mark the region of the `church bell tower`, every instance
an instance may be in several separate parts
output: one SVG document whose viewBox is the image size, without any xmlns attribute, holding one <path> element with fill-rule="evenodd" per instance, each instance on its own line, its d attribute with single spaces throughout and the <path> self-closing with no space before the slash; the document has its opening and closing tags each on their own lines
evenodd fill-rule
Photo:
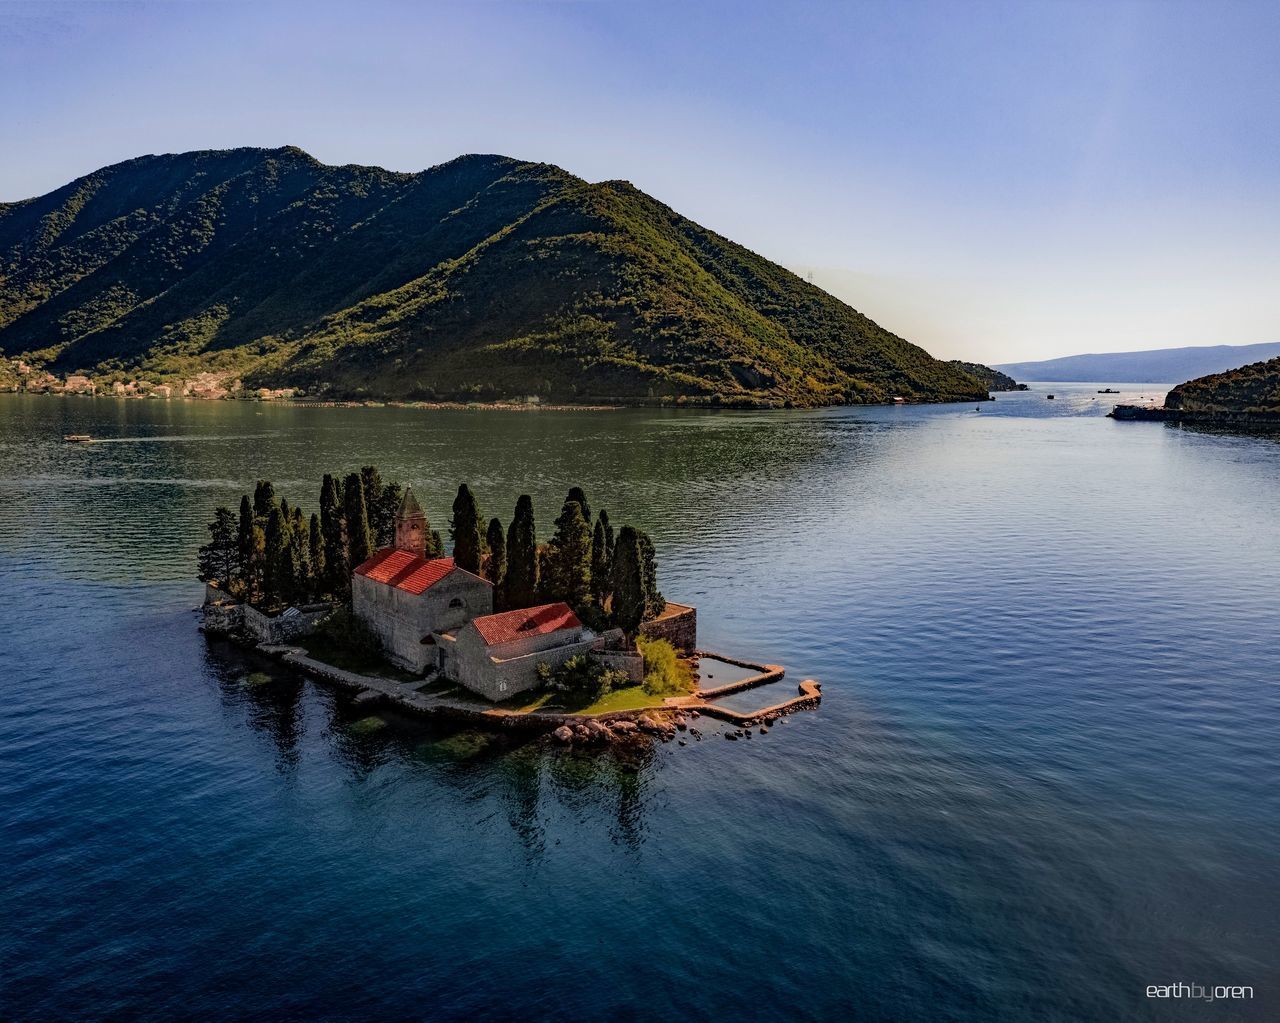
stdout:
<svg viewBox="0 0 1280 1023">
<path fill-rule="evenodd" d="M 427 536 L 427 522 L 425 514 L 414 496 L 410 487 L 406 487 L 402 500 L 396 515 L 395 528 L 395 545 L 397 549 L 406 550 L 420 557 L 425 557 Z"/>
</svg>

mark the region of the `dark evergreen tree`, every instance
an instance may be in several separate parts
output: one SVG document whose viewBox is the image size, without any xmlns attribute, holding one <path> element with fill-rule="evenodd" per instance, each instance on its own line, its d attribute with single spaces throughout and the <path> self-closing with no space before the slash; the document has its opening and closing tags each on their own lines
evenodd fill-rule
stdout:
<svg viewBox="0 0 1280 1023">
<path fill-rule="evenodd" d="M 385 484 L 377 501 L 376 524 L 374 530 L 377 546 L 381 548 L 394 546 L 396 533 L 396 517 L 404 495 L 402 487 L 397 483 Z"/>
<path fill-rule="evenodd" d="M 309 601 L 314 595 L 314 579 L 310 554 L 310 539 L 308 524 L 300 507 L 294 506 L 292 513 L 290 533 L 291 553 L 291 568 L 294 586 L 290 599 L 295 602 Z"/>
<path fill-rule="evenodd" d="M 486 561 L 486 577 L 493 583 L 495 602 L 500 604 L 506 572 L 506 544 L 503 527 L 500 520 L 494 516 L 489 523 L 486 538 L 488 557 Z"/>
<path fill-rule="evenodd" d="M 241 498 L 239 513 L 238 532 L 237 536 L 239 552 L 239 591 L 245 600 L 252 601 L 255 597 L 256 586 L 254 552 L 254 533 L 255 521 L 249 496 L 245 495 Z"/>
<path fill-rule="evenodd" d="M 350 586 L 350 572 L 370 557 L 373 552 L 373 541 L 370 530 L 362 480 L 359 473 L 351 473 L 345 479 L 343 485 L 345 535 L 349 566 L 346 571 L 345 588 Z"/>
<path fill-rule="evenodd" d="M 645 609 L 644 618 L 647 620 L 658 616 L 665 610 L 666 602 L 664 597 L 658 589 L 656 553 L 654 545 L 647 533 L 637 531 L 641 555 L 642 578 L 645 598 Z"/>
<path fill-rule="evenodd" d="M 264 567 L 263 601 L 271 607 L 288 599 L 292 578 L 289 523 L 282 516 L 278 506 L 269 512 L 265 530 L 266 552 Z"/>
<path fill-rule="evenodd" d="M 255 517 L 265 521 L 270 512 L 276 505 L 273 483 L 267 480 L 258 480 L 255 487 L 253 503 Z"/>
<path fill-rule="evenodd" d="M 607 605 L 610 591 L 611 577 L 609 553 L 603 519 L 598 519 L 593 532 L 591 554 L 591 577 L 593 598 L 598 606 L 604 609 Z"/>
<path fill-rule="evenodd" d="M 573 486 L 569 491 L 565 503 L 578 503 L 581 507 L 583 516 L 589 526 L 592 518 L 588 502 L 583 489 L 578 486 Z"/>
<path fill-rule="evenodd" d="M 556 531 L 550 545 L 551 585 L 549 589 L 549 599 L 564 601 L 577 610 L 585 608 L 591 601 L 591 578 L 592 536 L 589 524 L 584 518 L 581 502 L 567 501 L 555 522 Z"/>
<path fill-rule="evenodd" d="M 607 553 L 610 565 L 612 562 L 615 544 L 615 532 L 610 522 L 607 510 L 601 509 L 599 513 L 599 522 L 603 525 L 604 529 Z"/>
<path fill-rule="evenodd" d="M 350 584 L 350 566 L 345 537 L 342 484 L 327 472 L 323 478 L 320 505 L 320 524 L 324 548 L 324 558 L 323 591 L 340 597 L 345 594 Z"/>
<path fill-rule="evenodd" d="M 360 472 L 371 532 L 376 549 L 393 546 L 395 541 L 395 519 L 403 495 L 402 488 L 396 483 L 384 484 L 377 468 L 373 466 L 364 466 Z"/>
<path fill-rule="evenodd" d="M 438 530 L 431 530 L 429 534 L 429 541 L 427 548 L 426 557 L 430 559 L 443 557 L 445 552 L 443 538 Z"/>
<path fill-rule="evenodd" d="M 476 501 L 468 486 L 464 483 L 459 486 L 457 495 L 453 503 L 450 536 L 453 543 L 453 558 L 458 567 L 476 574 L 480 574 L 484 553 L 484 542 L 483 525 Z"/>
<path fill-rule="evenodd" d="M 517 501 L 513 519 L 508 529 L 506 547 L 507 568 L 504 601 L 508 608 L 522 608 L 532 606 L 537 602 L 539 585 L 538 558 L 533 506 L 530 495 L 521 495 Z"/>
<path fill-rule="evenodd" d="M 198 550 L 198 579 L 215 584 L 226 594 L 232 595 L 237 586 L 240 573 L 240 551 L 238 539 L 238 527 L 236 515 L 228 508 L 221 506 L 215 509 L 213 520 L 208 525 L 211 540 Z"/>
<path fill-rule="evenodd" d="M 323 534 L 319 514 L 313 513 L 310 518 L 308 534 L 311 574 L 312 579 L 311 594 L 312 598 L 320 596 L 324 589 L 327 576 L 325 564 L 325 552 Z"/>
<path fill-rule="evenodd" d="M 632 527 L 624 525 L 619 531 L 615 547 L 613 567 L 611 617 L 614 624 L 625 632 L 628 637 L 633 638 L 644 618 L 646 603 L 643 573 L 643 556 L 638 532 Z"/>
</svg>

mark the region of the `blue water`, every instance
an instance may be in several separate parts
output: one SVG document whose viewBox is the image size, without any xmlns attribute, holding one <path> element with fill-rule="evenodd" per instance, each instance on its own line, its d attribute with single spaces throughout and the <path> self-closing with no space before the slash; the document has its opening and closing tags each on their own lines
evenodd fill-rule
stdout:
<svg viewBox="0 0 1280 1023">
<path fill-rule="evenodd" d="M 0 396 L 0 810 L 0 1020 L 722 1019 L 1103 1021 L 1280 1019 L 1280 763 L 1277 628 L 1280 612 L 1280 442 L 1102 418 L 1110 403 L 1138 399 L 1150 385 L 1097 397 L 1096 386 L 1052 384 L 983 405 L 764 413 L 414 411 Z M 362 716 L 335 694 L 199 635 L 190 565 L 211 505 L 233 502 L 261 474 L 312 509 L 319 475 L 371 462 L 414 487 L 438 527 L 459 479 L 471 480 L 486 512 L 507 516 L 520 491 L 532 492 L 544 531 L 569 484 L 655 535 L 667 596 L 698 605 L 703 645 L 821 679 L 824 704 L 746 742 L 724 742 L 709 721 L 706 739 L 630 761 Z M 1149 983 L 1252 984 L 1253 1002 L 1209 1005 L 1148 1001 Z M 88 432 L 114 443 L 62 445 L 68 432 Z"/>
</svg>

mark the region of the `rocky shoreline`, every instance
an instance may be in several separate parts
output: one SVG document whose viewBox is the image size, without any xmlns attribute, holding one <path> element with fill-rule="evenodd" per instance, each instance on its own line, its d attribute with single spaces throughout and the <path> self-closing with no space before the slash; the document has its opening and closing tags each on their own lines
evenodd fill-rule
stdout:
<svg viewBox="0 0 1280 1023">
<path fill-rule="evenodd" d="M 1258 429 L 1273 430 L 1280 429 L 1280 413 L 1230 410 L 1212 411 L 1189 410 L 1152 406 L 1116 405 L 1107 417 L 1121 421 L 1151 421 L 1181 423 L 1213 426 L 1232 429 Z"/>
</svg>

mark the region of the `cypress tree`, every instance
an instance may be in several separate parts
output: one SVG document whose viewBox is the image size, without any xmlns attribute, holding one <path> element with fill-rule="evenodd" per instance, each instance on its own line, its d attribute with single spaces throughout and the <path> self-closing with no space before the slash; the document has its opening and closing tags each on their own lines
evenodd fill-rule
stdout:
<svg viewBox="0 0 1280 1023">
<path fill-rule="evenodd" d="M 250 562 L 251 591 L 254 595 L 254 599 L 260 603 L 266 599 L 265 594 L 266 539 L 265 530 L 255 522 L 252 531 Z"/>
<path fill-rule="evenodd" d="M 275 505 L 275 497 L 273 484 L 267 480 L 258 480 L 256 484 L 253 501 L 254 513 L 256 517 L 265 520 Z"/>
<path fill-rule="evenodd" d="M 320 505 L 320 524 L 324 548 L 324 564 L 323 587 L 325 592 L 340 596 L 346 592 L 349 585 L 350 567 L 345 538 L 343 504 L 341 485 L 331 474 L 326 473 L 323 478 Z"/>
<path fill-rule="evenodd" d="M 646 620 L 658 616 L 665 610 L 666 602 L 657 585 L 657 565 L 654 545 L 648 534 L 637 530 L 641 556 L 642 583 L 644 588 L 645 608 L 644 616 Z"/>
<path fill-rule="evenodd" d="M 623 526 L 619 532 L 615 548 L 613 564 L 611 617 L 615 625 L 623 630 L 629 638 L 633 639 L 643 619 L 646 605 L 641 546 L 638 533 L 633 527 Z"/>
<path fill-rule="evenodd" d="M 263 599 L 269 606 L 286 600 L 291 574 L 289 535 L 288 521 L 283 519 L 279 508 L 272 508 L 268 516 L 265 532 L 266 553 L 265 551 Z"/>
<path fill-rule="evenodd" d="M 602 509 L 599 513 L 599 522 L 603 525 L 604 529 L 607 553 L 610 566 L 612 563 L 615 545 L 615 532 L 610 522 L 607 510 Z"/>
<path fill-rule="evenodd" d="M 522 608 L 531 606 L 536 602 L 539 582 L 537 548 L 533 507 L 531 498 L 528 494 L 520 496 L 515 507 L 514 517 L 508 529 L 506 547 L 507 568 L 504 601 L 507 608 Z"/>
<path fill-rule="evenodd" d="M 563 505 L 561 514 L 556 520 L 556 532 L 551 544 L 552 586 L 552 599 L 563 600 L 576 610 L 584 609 L 591 601 L 591 580 L 592 536 L 590 527 L 583 515 L 582 505 L 576 501 L 568 501 Z"/>
<path fill-rule="evenodd" d="M 294 585 L 293 600 L 301 601 L 310 600 L 314 592 L 314 579 L 310 554 L 310 540 L 307 522 L 300 507 L 293 507 L 290 535 L 291 545 L 291 565 Z"/>
<path fill-rule="evenodd" d="M 602 608 L 606 608 L 610 591 L 610 561 L 604 524 L 603 513 L 602 517 L 597 520 L 593 534 L 591 552 L 591 579 L 593 596 L 597 605 Z"/>
<path fill-rule="evenodd" d="M 430 539 L 427 549 L 426 555 L 427 559 L 440 558 L 444 556 L 444 545 L 442 537 L 438 530 L 431 530 L 429 534 Z"/>
<path fill-rule="evenodd" d="M 350 571 L 361 564 L 373 554 L 373 543 L 370 530 L 362 480 L 359 473 L 351 473 L 346 478 L 343 484 L 345 534 L 349 561 L 345 576 L 346 588 L 350 585 Z"/>
<path fill-rule="evenodd" d="M 569 491 L 565 503 L 576 503 L 581 506 L 583 517 L 590 526 L 591 521 L 591 514 L 588 502 L 583 489 L 578 486 L 574 486 Z"/>
<path fill-rule="evenodd" d="M 228 508 L 221 506 L 215 509 L 214 519 L 208 525 L 211 540 L 198 551 L 198 578 L 203 581 L 214 583 L 226 594 L 231 595 L 240 570 L 237 516 Z"/>
<path fill-rule="evenodd" d="M 308 534 L 311 572 L 311 593 L 313 597 L 320 595 L 324 588 L 326 577 L 324 542 L 320 519 L 317 514 L 313 513 L 310 518 Z"/>
<path fill-rule="evenodd" d="M 249 496 L 243 495 L 240 504 L 237 541 L 239 550 L 239 587 L 244 599 L 251 602 L 254 598 L 255 581 L 254 576 L 254 538 L 253 533 L 255 521 Z"/>
<path fill-rule="evenodd" d="M 506 544 L 501 521 L 496 516 L 489 522 L 486 538 L 489 555 L 486 564 L 487 569 L 486 576 L 494 585 L 495 600 L 500 602 L 506 571 Z"/>
<path fill-rule="evenodd" d="M 460 485 L 452 507 L 450 534 L 453 545 L 453 558 L 458 567 L 476 574 L 480 573 L 482 563 L 484 542 L 482 522 L 476 500 L 465 483 Z"/>
<path fill-rule="evenodd" d="M 403 498 L 403 488 L 397 483 L 389 483 L 384 486 L 377 500 L 377 526 L 375 531 L 378 548 L 395 546 L 396 516 Z"/>
</svg>

